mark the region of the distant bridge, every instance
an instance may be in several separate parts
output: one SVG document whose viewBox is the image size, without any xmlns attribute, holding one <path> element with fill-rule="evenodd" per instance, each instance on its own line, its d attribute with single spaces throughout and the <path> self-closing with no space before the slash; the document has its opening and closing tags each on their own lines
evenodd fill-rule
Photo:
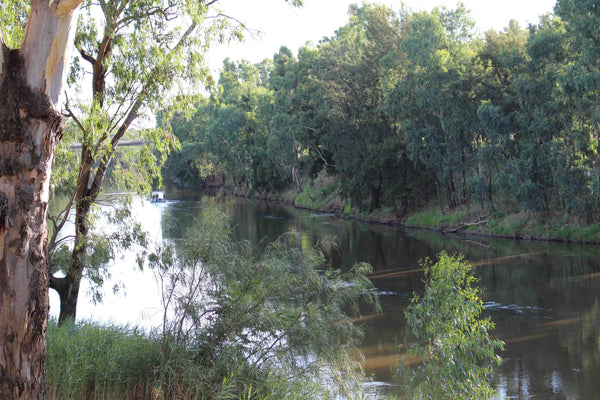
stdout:
<svg viewBox="0 0 600 400">
<path fill-rule="evenodd" d="M 119 142 L 118 147 L 140 146 L 144 144 L 144 140 L 140 139 L 135 140 L 123 141 Z M 80 149 L 82 148 L 82 144 L 80 143 L 74 143 L 70 144 L 70 149 Z"/>
</svg>

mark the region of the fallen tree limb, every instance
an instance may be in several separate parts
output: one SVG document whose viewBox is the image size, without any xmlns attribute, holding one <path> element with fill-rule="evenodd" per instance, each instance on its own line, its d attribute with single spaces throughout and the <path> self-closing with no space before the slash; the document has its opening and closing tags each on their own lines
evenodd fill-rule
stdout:
<svg viewBox="0 0 600 400">
<path fill-rule="evenodd" d="M 443 233 L 455 233 L 459 231 L 467 228 L 471 226 L 473 226 L 490 223 L 489 222 L 489 220 L 484 220 L 480 221 L 471 223 L 462 223 L 454 227 L 448 229 L 442 228 Z"/>
</svg>

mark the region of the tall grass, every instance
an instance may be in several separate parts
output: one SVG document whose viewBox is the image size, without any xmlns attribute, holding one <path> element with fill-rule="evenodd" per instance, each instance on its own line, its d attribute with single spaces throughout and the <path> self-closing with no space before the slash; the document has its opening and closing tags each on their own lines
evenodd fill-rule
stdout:
<svg viewBox="0 0 600 400">
<path fill-rule="evenodd" d="M 160 386 L 162 357 L 160 342 L 133 329 L 111 325 L 101 325 L 91 322 L 86 322 L 78 325 L 66 324 L 59 327 L 53 320 L 49 325 L 47 336 L 47 379 L 49 398 L 65 400 L 76 399 L 149 399 L 156 398 L 154 389 Z"/>
<path fill-rule="evenodd" d="M 223 359 L 209 360 L 199 358 L 197 349 L 177 345 L 173 342 L 165 343 L 164 339 L 158 335 L 143 333 L 133 328 L 86 321 L 78 324 L 64 324 L 60 326 L 51 320 L 47 334 L 47 388 L 49 400 L 160 400 L 175 399 L 179 400 L 204 399 L 226 400 L 231 399 L 307 399 L 307 387 L 300 387 L 297 382 L 283 380 L 274 374 L 262 376 L 248 374 L 242 364 L 226 364 Z"/>
</svg>

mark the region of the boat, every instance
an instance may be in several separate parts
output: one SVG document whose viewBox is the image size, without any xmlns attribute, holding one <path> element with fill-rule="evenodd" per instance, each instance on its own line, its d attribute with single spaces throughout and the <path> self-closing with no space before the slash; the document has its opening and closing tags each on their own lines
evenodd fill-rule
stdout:
<svg viewBox="0 0 600 400">
<path fill-rule="evenodd" d="M 165 202 L 166 200 L 164 191 L 152 191 L 151 196 L 151 202 Z"/>
</svg>

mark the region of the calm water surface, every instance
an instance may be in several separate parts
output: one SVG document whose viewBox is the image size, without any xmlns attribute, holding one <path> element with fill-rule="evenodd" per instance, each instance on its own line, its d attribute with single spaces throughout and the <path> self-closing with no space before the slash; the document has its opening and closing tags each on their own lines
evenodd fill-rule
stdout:
<svg viewBox="0 0 600 400">
<path fill-rule="evenodd" d="M 492 378 L 499 399 L 598 399 L 600 395 L 600 315 L 598 300 L 600 289 L 600 247 L 550 243 L 519 242 L 497 239 L 448 237 L 426 232 L 395 229 L 343 220 L 331 215 L 297 210 L 293 208 L 229 197 L 208 197 L 192 193 L 170 193 L 168 202 L 159 204 L 136 203 L 134 211 L 157 241 L 179 239 L 206 205 L 217 203 L 232 216 L 235 238 L 255 243 L 274 240 L 286 232 L 300 232 L 303 247 L 308 248 L 320 240 L 337 240 L 338 248 L 331 256 L 330 262 L 337 267 L 346 268 L 358 261 L 369 262 L 373 267 L 372 281 L 379 290 L 383 313 L 379 315 L 365 315 L 358 321 L 366 332 L 363 348 L 366 359 L 365 370 L 381 387 L 381 391 L 393 391 L 392 368 L 399 356 L 398 346 L 411 340 L 403 315 L 412 293 L 421 291 L 423 274 L 419 267 L 419 260 L 428 257 L 433 258 L 442 250 L 452 253 L 462 253 L 476 268 L 488 313 L 497 325 L 493 335 L 505 341 L 504 362 Z M 79 317 L 149 325 L 160 315 L 160 303 L 152 274 L 147 271 L 143 274 L 121 266 L 132 263 L 133 256 L 125 254 L 113 269 L 113 282 L 107 285 L 104 303 L 96 306 L 88 305 L 85 297 L 79 304 Z M 113 285 L 123 282 L 124 286 L 116 295 L 112 294 Z M 58 304 L 53 295 L 51 305 Z M 57 310 L 51 306 L 51 315 Z"/>
</svg>

